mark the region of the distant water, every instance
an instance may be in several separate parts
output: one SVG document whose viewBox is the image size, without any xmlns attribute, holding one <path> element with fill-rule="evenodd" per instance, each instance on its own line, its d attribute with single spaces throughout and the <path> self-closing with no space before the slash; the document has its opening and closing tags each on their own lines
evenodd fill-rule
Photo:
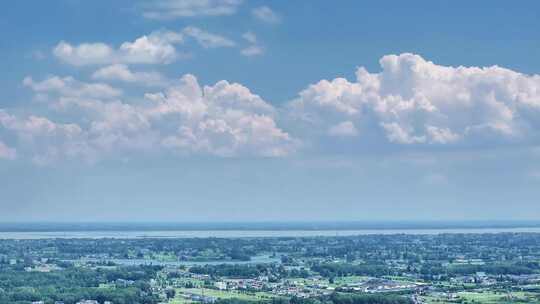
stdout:
<svg viewBox="0 0 540 304">
<path fill-rule="evenodd" d="M 380 235 L 403 234 L 423 234 L 432 235 L 450 233 L 465 233 L 469 234 L 482 233 L 540 233 L 540 227 L 521 228 L 458 228 L 436 229 L 369 229 L 347 230 L 195 230 L 137 231 L 61 231 L 39 232 L 0 232 L 0 239 L 47 239 L 62 238 L 67 239 L 71 238 L 84 239 L 114 238 L 121 239 L 156 238 L 206 238 L 210 237 L 223 238 L 246 238 L 269 237 L 300 237 L 323 236 L 344 236 L 367 235 L 382 234 Z"/>
<path fill-rule="evenodd" d="M 102 261 L 111 262 L 120 265 L 132 266 L 135 265 L 149 265 L 172 266 L 192 266 L 215 265 L 220 265 L 224 264 L 231 265 L 240 265 L 261 264 L 276 263 L 280 261 L 280 258 L 268 256 L 269 255 L 261 255 L 257 256 L 253 256 L 249 261 L 215 260 L 217 261 L 162 261 L 154 259 L 106 259 L 84 258 L 76 260 L 65 260 L 72 262 L 104 262 Z"/>
</svg>

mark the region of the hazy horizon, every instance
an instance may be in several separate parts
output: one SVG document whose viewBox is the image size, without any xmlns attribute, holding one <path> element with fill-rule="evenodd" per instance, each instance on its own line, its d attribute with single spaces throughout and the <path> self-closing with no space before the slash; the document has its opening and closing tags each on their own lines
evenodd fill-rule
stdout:
<svg viewBox="0 0 540 304">
<path fill-rule="evenodd" d="M 274 231 L 287 230 L 291 231 L 300 230 L 333 230 L 337 231 L 344 230 L 394 230 L 451 229 L 530 228 L 540 227 L 540 221 L 511 221 L 507 220 L 459 221 L 402 221 L 395 220 L 391 221 L 254 221 L 248 222 L 244 221 L 230 222 L 223 221 L 203 222 L 166 222 L 162 221 L 116 222 L 112 221 L 106 222 L 75 222 L 0 222 L 0 232 L 13 232 L 18 231 L 22 232 L 53 231 L 165 231 L 210 231 L 245 230 L 252 231 L 263 230 Z"/>
</svg>

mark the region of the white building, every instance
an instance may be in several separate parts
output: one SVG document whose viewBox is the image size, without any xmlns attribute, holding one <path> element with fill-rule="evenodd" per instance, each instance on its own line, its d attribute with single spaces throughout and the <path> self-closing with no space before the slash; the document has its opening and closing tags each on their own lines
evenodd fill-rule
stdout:
<svg viewBox="0 0 540 304">
<path fill-rule="evenodd" d="M 219 281 L 214 283 L 214 286 L 220 290 L 223 290 L 227 289 L 227 285 L 226 283 L 222 281 Z"/>
<path fill-rule="evenodd" d="M 78 302 L 76 303 L 78 304 L 99 304 L 99 302 L 95 300 L 82 300 Z"/>
</svg>

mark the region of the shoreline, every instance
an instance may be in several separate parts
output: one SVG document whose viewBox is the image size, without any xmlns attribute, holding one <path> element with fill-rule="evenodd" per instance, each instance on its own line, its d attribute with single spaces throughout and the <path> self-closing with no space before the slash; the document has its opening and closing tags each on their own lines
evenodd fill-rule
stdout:
<svg viewBox="0 0 540 304">
<path fill-rule="evenodd" d="M 341 237 L 367 235 L 397 235 L 401 234 L 412 235 L 462 234 L 479 234 L 510 233 L 540 233 L 540 227 L 515 227 L 511 228 L 441 228 L 435 229 L 431 228 L 399 229 L 378 229 L 322 230 L 158 230 L 133 230 L 73 231 L 0 231 L 0 239 L 18 239 L 22 240 L 41 239 L 103 239 L 107 238 L 116 239 L 146 239 L 153 238 L 172 239 L 195 238 L 263 238 L 292 237 Z"/>
</svg>

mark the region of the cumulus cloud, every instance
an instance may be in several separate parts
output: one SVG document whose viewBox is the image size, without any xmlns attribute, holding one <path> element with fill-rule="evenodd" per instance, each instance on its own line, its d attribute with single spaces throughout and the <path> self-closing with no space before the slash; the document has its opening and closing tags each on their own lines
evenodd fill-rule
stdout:
<svg viewBox="0 0 540 304">
<path fill-rule="evenodd" d="M 172 19 L 188 17 L 205 16 L 210 16 L 231 15 L 236 13 L 238 6 L 243 2 L 240 0 L 156 0 L 148 3 L 144 6 L 143 16 L 150 19 Z"/>
<path fill-rule="evenodd" d="M 21 117 L 9 114 L 4 110 L 0 110 L 0 126 L 6 132 L 14 134 L 19 139 L 18 150 L 29 153 L 31 158 L 35 163 L 40 164 L 48 163 L 54 159 L 87 155 L 88 151 L 87 145 L 83 139 L 83 130 L 76 124 L 62 124 L 56 123 L 44 117 L 32 115 L 25 117 Z"/>
<path fill-rule="evenodd" d="M 517 143 L 534 144 L 540 136 L 540 76 L 523 74 L 499 67 L 457 67 L 441 66 L 413 54 L 386 55 L 380 60 L 381 72 L 369 72 L 364 68 L 358 68 L 354 82 L 341 78 L 320 81 L 302 90 L 297 98 L 278 110 L 244 86 L 222 80 L 213 85 L 201 86 L 193 75 L 185 75 L 179 80 L 167 81 L 158 92 L 146 93 L 143 98 L 129 94 L 103 83 L 86 83 L 70 77 L 49 76 L 40 82 L 28 77 L 22 82 L 42 99 L 49 101 L 53 118 L 62 117 L 57 122 L 44 116 L 32 114 L 18 116 L 0 110 L 0 129 L 3 138 L 18 138 L 17 144 L 9 144 L 19 157 L 32 154 L 37 162 L 74 157 L 93 159 L 130 152 L 159 153 L 169 151 L 182 154 L 206 154 L 222 156 L 254 155 L 259 156 L 279 156 L 291 154 L 300 147 L 313 147 L 312 142 L 324 145 L 328 137 L 341 137 L 343 141 L 365 143 L 368 150 L 372 143 L 391 146 L 424 147 L 468 147 L 478 145 L 500 145 Z M 131 71 L 126 65 L 116 64 L 98 69 L 93 75 L 94 79 L 139 83 L 150 80 L 154 75 Z M 246 41 L 257 42 L 256 35 L 247 35 Z M 2 156 L 12 155 L 7 148 L 3 147 Z"/>
<path fill-rule="evenodd" d="M 165 30 L 152 32 L 151 34 L 142 36 L 131 42 L 130 41 L 122 43 L 118 48 L 101 42 L 93 43 L 83 43 L 76 45 L 63 41 L 57 44 L 53 49 L 53 53 L 57 58 L 65 63 L 76 66 L 93 65 L 128 64 L 169 64 L 180 58 L 182 54 L 177 50 L 176 46 L 184 43 L 187 38 L 193 39 L 204 48 L 231 47 L 235 45 L 234 41 L 222 36 L 208 32 L 196 27 L 189 26 L 178 32 Z"/>
<path fill-rule="evenodd" d="M 488 142 L 518 141 L 529 140 L 540 135 L 536 132 L 540 116 L 540 76 L 534 75 L 530 76 L 496 66 L 482 68 L 476 67 L 452 67 L 438 65 L 413 54 L 385 55 L 380 61 L 382 72 L 372 73 L 361 67 L 356 71 L 356 80 L 351 82 L 343 78 L 321 81 L 306 88 L 290 105 L 291 113 L 296 120 L 328 129 L 349 122 L 353 123 L 359 130 L 358 141 L 365 135 L 379 136 L 379 140 L 397 144 L 422 145 L 478 144 Z M 336 131 L 327 133 L 331 135 L 337 135 Z"/>
<path fill-rule="evenodd" d="M 200 152 L 226 156 L 232 156 L 240 153 L 243 154 L 269 156 L 280 156 L 288 154 L 294 149 L 294 143 L 289 135 L 278 127 L 274 119 L 275 111 L 273 107 L 241 85 L 225 81 L 221 81 L 212 86 L 201 88 L 194 76 L 186 75 L 181 80 L 179 85 L 170 88 L 165 92 L 153 94 L 147 94 L 147 98 L 155 103 L 155 107 L 150 110 L 150 114 L 153 119 L 164 120 L 171 117 L 176 117 L 182 122 L 178 127 L 176 132 L 163 140 L 165 146 L 177 148 L 181 151 Z"/>
<path fill-rule="evenodd" d="M 284 156 L 294 151 L 297 143 L 290 135 L 278 127 L 275 119 L 276 109 L 242 85 L 221 80 L 212 86 L 201 86 L 193 75 L 185 75 L 181 79 L 170 84 L 164 91 L 146 94 L 144 102 L 129 102 L 134 97 L 110 98 L 117 95 L 87 94 L 85 88 L 89 85 L 69 77 L 52 76 L 39 83 L 27 77 L 24 83 L 38 94 L 46 94 L 53 112 L 61 111 L 64 123 L 56 122 L 44 116 L 32 115 L 14 115 L 0 109 L 0 127 L 11 136 L 18 138 L 18 150 L 38 164 L 45 164 L 64 159 L 84 159 L 92 162 L 106 157 L 128 153 L 162 153 L 169 151 L 181 154 L 206 154 L 227 157 L 234 157 L 244 155 L 271 157 Z"/>
<path fill-rule="evenodd" d="M 275 12 L 270 8 L 267 6 L 259 6 L 261 7 L 254 8 L 252 11 L 252 15 L 257 19 L 263 22 L 271 24 L 276 24 L 281 22 L 281 17 Z"/>
<path fill-rule="evenodd" d="M 152 86 L 158 86 L 166 84 L 166 80 L 164 76 L 157 72 L 135 72 L 131 71 L 127 65 L 121 64 L 116 64 L 101 68 L 96 71 L 92 74 L 92 78 L 97 80 L 110 81 L 118 81 L 132 83 L 139 83 L 143 85 Z"/>
</svg>

